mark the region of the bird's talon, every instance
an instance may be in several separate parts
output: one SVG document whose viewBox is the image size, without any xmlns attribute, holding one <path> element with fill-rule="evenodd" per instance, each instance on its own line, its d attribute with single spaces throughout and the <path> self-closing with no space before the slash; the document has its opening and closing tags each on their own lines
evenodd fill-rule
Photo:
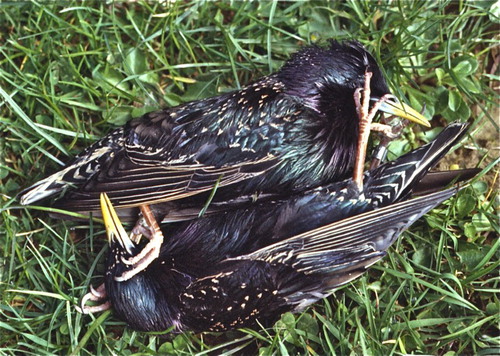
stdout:
<svg viewBox="0 0 500 356">
<path fill-rule="evenodd" d="M 136 223 L 136 224 L 132 230 L 130 235 L 130 239 L 135 243 L 138 244 L 143 236 L 149 239 L 151 238 L 151 231 L 149 227 L 148 227 L 145 219 L 142 215 Z"/>
<path fill-rule="evenodd" d="M 393 135 L 396 135 L 396 137 L 399 137 L 401 134 L 403 130 L 409 123 L 409 121 L 405 119 L 400 119 L 402 120 L 398 120 L 397 124 L 392 127 L 393 128 L 392 131 Z"/>
<path fill-rule="evenodd" d="M 132 257 L 128 258 L 123 258 L 124 263 L 129 265 L 133 265 L 139 263 L 139 261 L 144 260 L 146 256 L 150 256 L 152 253 L 155 257 L 154 258 L 158 257 L 159 251 L 164 239 L 163 233 L 160 231 L 156 231 L 152 236 L 150 240 L 138 254 Z"/>
<path fill-rule="evenodd" d="M 386 137 L 390 139 L 394 139 L 394 138 L 398 137 L 399 133 L 395 131 L 395 126 L 392 126 L 387 124 L 375 123 L 371 123 L 371 131 L 375 131 L 380 133 Z"/>
<path fill-rule="evenodd" d="M 147 204 L 140 207 L 143 217 L 140 222 L 136 226 L 136 228 L 140 229 L 142 234 L 150 239 L 150 240 L 138 254 L 129 258 L 121 258 L 122 263 L 131 267 L 131 269 L 124 272 L 121 276 L 115 277 L 115 281 L 125 281 L 131 278 L 145 269 L 159 256 L 160 250 L 164 240 L 163 234 L 159 227 L 155 217 Z"/>
<path fill-rule="evenodd" d="M 103 303 L 98 305 L 92 306 L 82 306 L 82 308 L 75 306 L 75 308 L 79 313 L 87 315 L 88 314 L 92 314 L 108 310 L 112 307 L 111 302 L 107 301 Z"/>
<path fill-rule="evenodd" d="M 131 278 L 147 268 L 154 260 L 158 258 L 160 251 L 161 246 L 163 243 L 163 234 L 160 234 L 160 236 L 155 236 L 144 248 L 139 254 L 131 258 L 121 258 L 122 262 L 126 265 L 132 266 L 132 268 L 123 273 L 121 276 L 115 277 L 115 281 L 121 282 L 125 281 Z"/>
<path fill-rule="evenodd" d="M 106 292 L 104 283 L 95 288 L 91 285 L 90 286 L 90 293 L 95 299 L 90 299 L 93 300 L 100 300 L 106 298 L 107 295 Z"/>
<path fill-rule="evenodd" d="M 108 309 L 111 307 L 111 303 L 109 301 L 93 306 L 86 306 L 87 301 L 100 302 L 107 298 L 107 295 L 104 283 L 95 288 L 91 284 L 90 288 L 90 292 L 84 295 L 80 303 L 81 306 L 75 306 L 75 308 L 79 313 L 84 314 L 90 314 L 103 311 Z"/>
<path fill-rule="evenodd" d="M 128 265 L 138 265 L 141 261 L 145 260 L 149 260 L 149 264 L 153 260 L 158 257 L 160 248 L 164 240 L 164 237 L 155 219 L 151 216 L 150 218 L 145 220 L 145 222 L 149 226 L 142 226 L 141 229 L 147 230 L 147 233 L 141 234 L 148 237 L 150 241 L 146 245 L 138 254 L 132 257 L 128 258 L 122 258 L 123 262 Z"/>
</svg>

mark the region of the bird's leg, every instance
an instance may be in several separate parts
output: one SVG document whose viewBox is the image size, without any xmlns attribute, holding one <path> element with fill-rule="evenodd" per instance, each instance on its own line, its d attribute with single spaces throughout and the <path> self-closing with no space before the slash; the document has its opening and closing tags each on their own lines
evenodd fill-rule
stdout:
<svg viewBox="0 0 500 356">
<path fill-rule="evenodd" d="M 370 164 L 370 170 L 377 168 L 380 164 L 381 162 L 385 160 L 387 153 L 387 147 L 391 140 L 388 136 L 383 135 L 378 146 L 375 149 L 372 155 L 372 160 Z"/>
<path fill-rule="evenodd" d="M 122 258 L 123 263 L 132 267 L 132 269 L 125 271 L 122 275 L 115 277 L 115 280 L 119 282 L 126 281 L 147 268 L 159 255 L 161 246 L 164 240 L 164 236 L 158 224 L 154 215 L 148 205 L 143 205 L 140 207 L 144 222 L 140 227 L 133 228 L 137 228 L 136 233 L 140 232 L 141 235 L 145 236 L 150 240 L 138 255 L 126 259 Z"/>
<path fill-rule="evenodd" d="M 359 128 L 357 152 L 356 153 L 353 180 L 361 192 L 363 185 L 363 169 L 366 156 L 366 152 L 370 130 L 371 119 L 369 115 L 370 87 L 370 81 L 373 74 L 367 71 L 365 74 L 365 83 L 363 91 L 361 96 L 361 90 L 357 89 L 354 94 L 354 99 L 359 119 Z"/>
<path fill-rule="evenodd" d="M 83 297 L 81 301 L 81 307 L 77 306 L 75 307 L 77 311 L 83 314 L 90 314 L 107 310 L 111 308 L 111 304 L 108 300 L 98 305 L 92 306 L 88 306 L 84 305 L 89 301 L 93 301 L 98 302 L 105 300 L 107 296 L 104 283 L 95 289 L 91 284 L 90 288 L 90 292 Z"/>
</svg>

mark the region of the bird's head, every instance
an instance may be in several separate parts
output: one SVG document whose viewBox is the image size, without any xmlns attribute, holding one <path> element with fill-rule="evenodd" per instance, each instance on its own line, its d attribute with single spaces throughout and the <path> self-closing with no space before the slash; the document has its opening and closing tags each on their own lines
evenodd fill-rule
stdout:
<svg viewBox="0 0 500 356">
<path fill-rule="evenodd" d="M 101 193 L 100 198 L 101 210 L 106 230 L 109 246 L 109 256 L 107 260 L 107 274 L 118 275 L 130 268 L 123 263 L 123 259 L 129 258 L 135 255 L 139 252 L 137 247 L 127 234 L 122 224 L 119 219 L 115 210 L 109 198 L 106 193 Z"/>
<path fill-rule="evenodd" d="M 124 279 L 124 273 L 131 269 L 130 265 L 125 264 L 124 260 L 137 255 L 140 251 L 139 247 L 130 239 L 122 225 L 107 195 L 103 193 L 100 197 L 101 208 L 109 244 L 110 251 L 107 261 L 107 267 L 105 285 L 108 298 L 113 307 L 115 315 L 129 324 L 132 328 L 142 331 L 157 331 L 166 332 L 174 327 L 181 328 L 178 318 L 179 314 L 178 306 L 175 302 L 180 292 L 190 281 L 181 274 L 169 273 L 168 267 L 165 271 L 152 267 Z"/>
<path fill-rule="evenodd" d="M 354 102 L 354 93 L 356 89 L 364 87 L 366 71 L 373 74 L 370 84 L 370 100 L 372 104 L 390 93 L 387 83 L 374 57 L 357 41 L 349 41 L 342 43 L 332 40 L 327 48 L 315 45 L 307 47 L 293 55 L 282 68 L 278 74 L 279 79 L 286 85 L 287 92 L 300 98 L 304 105 L 321 114 L 340 122 L 347 120 L 356 120 L 357 116 Z M 400 117 L 426 126 L 430 126 L 428 121 L 425 117 L 409 106 L 401 102 L 393 95 L 379 107 L 379 111 Z"/>
</svg>

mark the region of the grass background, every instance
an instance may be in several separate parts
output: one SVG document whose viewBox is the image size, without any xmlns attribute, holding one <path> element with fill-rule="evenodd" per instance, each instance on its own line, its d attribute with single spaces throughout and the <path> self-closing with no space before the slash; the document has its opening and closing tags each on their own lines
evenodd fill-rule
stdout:
<svg viewBox="0 0 500 356">
<path fill-rule="evenodd" d="M 497 183 L 498 167 L 499 3 L 491 1 L 293 2 L 79 2 L 16 2 L 0 2 L 0 277 L 0 354 L 190 354 L 194 353 L 325 354 L 490 354 L 499 352 L 498 206 Z M 426 115 L 433 118 L 433 129 L 413 128 L 391 146 L 394 156 L 430 140 L 447 122 L 471 120 L 470 135 L 441 166 L 480 167 L 485 169 L 472 186 L 416 223 L 392 248 L 389 255 L 362 277 L 300 315 L 286 314 L 269 330 L 243 330 L 220 334 L 164 336 L 133 332 L 107 312 L 91 316 L 80 315 L 73 308 L 91 284 L 100 284 L 105 246 L 102 225 L 89 222 L 80 224 L 51 219 L 42 207 L 21 208 L 15 198 L 18 191 L 53 172 L 82 149 L 118 125 L 151 110 L 209 96 L 235 88 L 278 69 L 290 54 L 305 44 L 330 38 L 359 40 L 369 48 L 382 65 L 393 92 L 419 110 L 425 104 Z"/>
</svg>

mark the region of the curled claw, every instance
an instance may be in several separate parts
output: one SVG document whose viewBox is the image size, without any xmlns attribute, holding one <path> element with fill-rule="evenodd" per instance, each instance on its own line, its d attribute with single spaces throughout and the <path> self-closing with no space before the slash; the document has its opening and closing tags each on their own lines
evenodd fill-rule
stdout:
<svg viewBox="0 0 500 356">
<path fill-rule="evenodd" d="M 135 256 L 128 258 L 122 258 L 123 263 L 132 267 L 130 270 L 128 270 L 120 275 L 115 277 L 115 281 L 126 281 L 145 269 L 159 256 L 161 245 L 163 244 L 164 238 L 163 234 L 158 224 L 154 215 L 148 205 L 144 205 L 140 207 L 144 219 L 138 223 L 134 229 L 133 234 L 145 236 L 150 240 L 146 246 Z"/>
<path fill-rule="evenodd" d="M 91 285 L 90 286 L 90 293 L 87 294 L 93 295 L 92 296 L 93 298 L 89 300 L 96 301 L 101 300 L 107 297 L 106 289 L 104 284 L 102 284 L 95 288 Z"/>
<path fill-rule="evenodd" d="M 390 124 L 390 118 L 382 118 L 382 124 L 372 123 L 372 130 L 380 133 L 380 143 L 375 149 L 372 155 L 372 159 L 370 167 L 370 170 L 374 169 L 377 167 L 385 160 L 388 150 L 387 148 L 390 142 L 400 136 L 404 128 L 408 125 L 409 121 L 405 119 L 401 119 L 397 120 L 394 124 Z"/>
<path fill-rule="evenodd" d="M 79 306 L 75 306 L 75 308 L 79 313 L 84 314 L 90 314 L 107 310 L 111 308 L 111 304 L 108 300 L 102 303 L 94 306 L 88 306 L 85 304 L 89 301 L 100 302 L 106 299 L 107 297 L 106 289 L 104 284 L 101 284 L 99 287 L 95 288 L 91 285 L 90 288 L 90 292 L 85 295 L 82 299 Z"/>
<path fill-rule="evenodd" d="M 360 191 L 363 189 L 363 174 L 369 135 L 370 131 L 375 131 L 382 132 L 384 138 L 381 143 L 382 146 L 387 146 L 390 139 L 396 138 L 399 134 L 402 128 L 382 123 L 372 123 L 373 119 L 378 112 L 382 112 L 415 122 L 425 126 L 430 127 L 428 120 L 420 113 L 400 101 L 393 94 L 386 94 L 379 98 L 375 97 L 370 97 L 371 93 L 370 83 L 373 74 L 366 70 L 365 75 L 364 89 L 359 88 L 354 91 L 354 100 L 359 119 L 358 147 L 356 152 L 353 179 Z M 380 162 L 378 158 L 372 162 L 372 167 L 376 167 Z M 369 101 L 375 101 L 370 110 Z M 385 148 L 381 148 L 382 154 Z"/>
<path fill-rule="evenodd" d="M 146 224 L 145 218 L 143 216 L 139 218 L 130 235 L 130 239 L 135 243 L 138 244 L 143 236 L 149 239 L 151 238 L 151 232 L 149 228 Z"/>
</svg>

